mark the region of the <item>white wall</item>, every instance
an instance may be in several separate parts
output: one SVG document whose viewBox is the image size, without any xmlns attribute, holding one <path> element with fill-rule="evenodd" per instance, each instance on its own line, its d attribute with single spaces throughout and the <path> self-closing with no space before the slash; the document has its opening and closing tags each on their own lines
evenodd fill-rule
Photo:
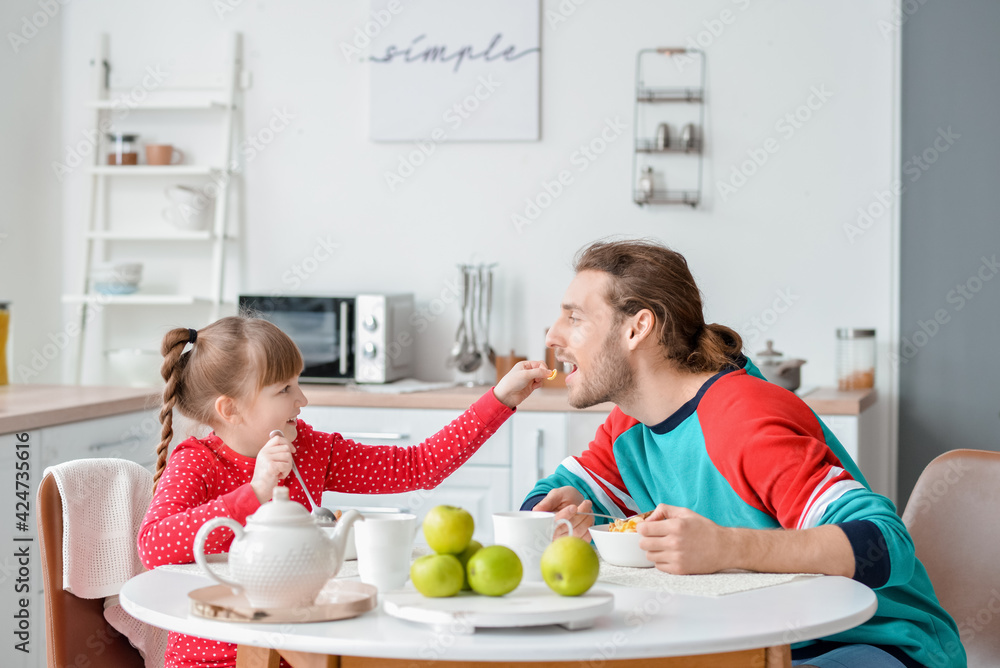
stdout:
<svg viewBox="0 0 1000 668">
<path fill-rule="evenodd" d="M 881 217 L 852 244 L 842 229 L 892 181 L 895 122 L 894 33 L 883 35 L 876 22 L 889 17 L 890 0 L 836 4 L 715 0 L 704 2 L 637 0 L 632 2 L 543 0 L 542 138 L 540 142 L 442 145 L 413 176 L 391 193 L 383 178 L 414 145 L 370 143 L 367 138 L 368 91 L 365 66 L 346 61 L 340 48 L 368 18 L 364 0 L 242 3 L 220 18 L 211 4 L 193 0 L 153 3 L 94 0 L 67 6 L 64 45 L 66 132 L 75 137 L 89 122 L 80 105 L 87 96 L 87 61 L 98 31 L 111 33 L 112 61 L 137 65 L 167 61 L 180 72 L 220 61 L 227 31 L 243 30 L 254 87 L 246 95 L 245 123 L 248 133 L 264 128 L 276 108 L 294 113 L 293 123 L 247 166 L 243 291 L 293 290 L 284 277 L 328 236 L 340 246 L 296 291 L 413 290 L 424 307 L 446 290 L 459 262 L 487 260 L 500 262 L 494 333 L 495 348 L 541 356 L 543 336 L 571 274 L 571 255 L 586 242 L 613 233 L 658 237 L 686 255 L 704 291 L 709 319 L 732 325 L 746 335 L 751 354 L 772 337 L 782 352 L 809 360 L 802 372 L 806 386 L 834 383 L 834 328 L 841 326 L 875 326 L 886 351 L 894 317 L 891 214 Z M 629 201 L 635 51 L 644 47 L 687 44 L 700 36 L 709 58 L 705 205 L 696 210 L 678 207 L 640 208 Z M 457 308 L 450 307 L 418 341 L 419 376 L 427 378 L 449 377 L 442 364 L 458 321 Z M 533 224 L 517 233 L 510 219 L 562 169 L 573 169 L 574 183 Z M 715 185 L 771 137 L 779 148 L 748 182 L 724 201 Z M 607 120 L 619 118 L 630 128 L 582 174 L 570 159 L 579 146 L 598 137 Z M 833 93 L 790 138 L 776 124 L 808 100 L 814 87 Z M 794 303 L 762 332 L 749 325 L 752 318 L 765 318 L 780 291 L 793 294 Z M 83 179 L 69 179 L 67 207 L 77 207 L 86 188 Z M 553 25 L 546 19 L 561 7 L 577 7 L 567 20 Z M 879 391 L 890 392 L 888 364 L 879 368 Z M 76 233 L 76 218 L 66 215 L 67 239 Z M 78 259 L 67 246 L 67 264 Z"/>
<path fill-rule="evenodd" d="M 59 382 L 61 350 L 58 346 L 61 325 L 58 307 L 61 267 L 60 233 L 62 226 L 60 200 L 61 189 L 50 168 L 50 161 L 60 148 L 59 127 L 60 64 L 62 18 L 58 3 L 50 4 L 51 16 L 43 11 L 35 1 L 9 0 L 0 4 L 0 24 L 4 38 L 0 50 L 0 87 L 5 93 L 0 108 L 0 131 L 3 137 L 3 149 L 0 153 L 0 300 L 11 300 L 11 338 L 8 344 L 10 382 Z"/>
</svg>

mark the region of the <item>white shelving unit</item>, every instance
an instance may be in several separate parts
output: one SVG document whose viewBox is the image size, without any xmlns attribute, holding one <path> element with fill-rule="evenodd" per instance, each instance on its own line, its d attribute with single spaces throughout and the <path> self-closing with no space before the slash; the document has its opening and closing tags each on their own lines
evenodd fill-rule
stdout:
<svg viewBox="0 0 1000 668">
<path fill-rule="evenodd" d="M 221 142 L 218 156 L 210 164 L 150 165 L 103 165 L 106 150 L 94 151 L 94 162 L 86 168 L 90 180 L 86 230 L 83 235 L 81 268 L 78 281 L 79 293 L 63 295 L 63 304 L 81 304 L 73 382 L 83 382 L 85 352 L 88 336 L 105 306 L 124 307 L 147 306 L 179 307 L 208 304 L 209 322 L 219 317 L 224 303 L 224 281 L 229 242 L 236 238 L 230 222 L 230 188 L 237 173 L 231 170 L 235 119 L 240 107 L 238 97 L 250 81 L 242 69 L 242 34 L 232 33 L 227 47 L 226 68 L 221 87 L 211 89 L 158 90 L 146 100 L 137 104 L 113 98 L 108 34 L 101 35 L 95 56 L 91 62 L 93 99 L 84 104 L 93 114 L 93 126 L 102 138 L 113 123 L 113 114 L 127 107 L 128 115 L 149 112 L 174 115 L 192 112 L 218 114 Z M 174 242 L 210 246 L 210 261 L 205 269 L 204 292 L 185 294 L 152 294 L 141 291 L 125 295 L 98 294 L 94 290 L 89 279 L 95 263 L 110 259 L 115 244 L 128 243 L 131 248 L 160 247 Z M 108 193 L 110 180 L 126 179 L 125 184 L 147 179 L 163 181 L 171 177 L 205 177 L 205 184 L 214 183 L 214 219 L 210 229 L 193 231 L 154 229 L 124 229 L 114 224 Z M 150 210 L 155 212 L 162 203 L 150 201 Z"/>
</svg>

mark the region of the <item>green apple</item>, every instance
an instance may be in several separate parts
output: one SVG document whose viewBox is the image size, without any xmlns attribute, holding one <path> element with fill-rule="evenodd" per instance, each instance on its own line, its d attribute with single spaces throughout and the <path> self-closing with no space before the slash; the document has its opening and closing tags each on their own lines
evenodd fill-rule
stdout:
<svg viewBox="0 0 1000 668">
<path fill-rule="evenodd" d="M 540 564 L 543 579 L 552 590 L 563 596 L 578 596 L 589 590 L 597 580 L 599 569 L 599 561 L 596 551 L 589 543 L 578 537 L 565 536 L 554 541 L 543 552 Z"/>
<path fill-rule="evenodd" d="M 410 569 L 410 578 L 419 592 L 427 597 L 451 597 L 458 593 L 462 588 L 464 580 L 464 569 L 458 559 L 454 555 L 440 554 L 433 554 L 420 557 L 413 562 Z"/>
<path fill-rule="evenodd" d="M 454 506 L 440 505 L 431 509 L 424 518 L 422 526 L 424 535 L 428 545 L 437 553 L 457 555 L 463 552 L 468 546 L 472 538 L 474 527 L 474 521 L 472 516 L 468 511 Z"/>
<path fill-rule="evenodd" d="M 467 564 L 470 557 L 483 547 L 478 541 L 472 540 L 464 551 L 456 556 L 462 565 L 463 569 L 463 583 L 462 590 L 471 590 L 466 573 Z"/>
<path fill-rule="evenodd" d="M 522 579 L 523 571 L 520 559 L 515 552 L 508 547 L 497 545 L 482 548 L 474 553 L 469 559 L 466 570 L 469 584 L 472 590 L 480 594 L 490 596 L 502 596 L 516 589 Z"/>
</svg>

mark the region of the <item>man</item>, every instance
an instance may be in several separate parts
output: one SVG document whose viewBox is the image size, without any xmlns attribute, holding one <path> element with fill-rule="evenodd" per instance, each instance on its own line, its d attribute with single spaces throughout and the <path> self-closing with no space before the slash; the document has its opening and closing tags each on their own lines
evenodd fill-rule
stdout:
<svg viewBox="0 0 1000 668">
<path fill-rule="evenodd" d="M 741 353 L 742 341 L 733 329 L 704 322 L 700 293 L 682 255 L 647 240 L 594 243 L 577 255 L 576 275 L 565 294 L 558 321 L 549 329 L 546 345 L 554 349 L 558 360 L 575 366 L 566 379 L 570 404 L 578 409 L 608 401 L 617 405 L 585 453 L 565 460 L 552 475 L 538 482 L 521 508 L 550 511 L 573 522 L 575 535 L 586 537 L 594 518 L 577 512 L 597 512 L 618 517 L 654 511 L 639 527 L 640 545 L 659 570 L 676 574 L 712 573 L 732 567 L 764 572 L 810 572 L 851 577 L 875 589 L 879 607 L 873 619 L 851 630 L 793 648 L 794 665 L 829 667 L 966 666 L 966 659 L 954 620 L 939 606 L 925 570 L 915 556 L 911 538 L 888 499 L 872 492 L 847 452 L 814 413 L 792 393 L 766 381 Z"/>
</svg>

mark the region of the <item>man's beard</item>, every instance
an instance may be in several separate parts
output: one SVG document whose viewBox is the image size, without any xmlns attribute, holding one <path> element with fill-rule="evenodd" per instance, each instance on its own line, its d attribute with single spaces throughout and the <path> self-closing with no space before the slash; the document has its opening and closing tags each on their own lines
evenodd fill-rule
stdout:
<svg viewBox="0 0 1000 668">
<path fill-rule="evenodd" d="M 578 386 L 576 396 L 569 396 L 569 405 L 579 409 L 590 407 L 600 403 L 609 402 L 619 404 L 634 392 L 635 375 L 626 354 L 619 346 L 617 333 L 613 327 L 600 352 L 594 360 L 593 368 L 585 375 L 583 383 Z"/>
</svg>

